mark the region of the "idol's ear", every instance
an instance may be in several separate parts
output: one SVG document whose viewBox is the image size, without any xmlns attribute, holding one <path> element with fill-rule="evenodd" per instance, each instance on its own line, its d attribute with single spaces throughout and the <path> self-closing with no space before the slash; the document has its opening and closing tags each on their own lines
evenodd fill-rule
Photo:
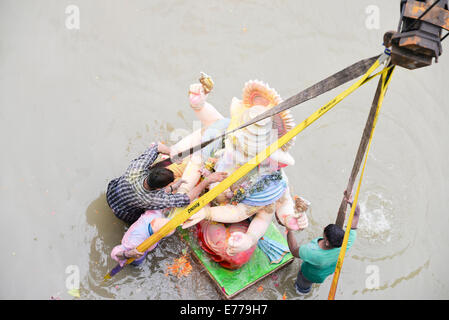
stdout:
<svg viewBox="0 0 449 320">
<path fill-rule="evenodd" d="M 242 101 L 235 97 L 231 100 L 230 111 L 231 118 L 239 118 L 241 113 L 246 109 L 243 108 L 243 104 Z"/>
<path fill-rule="evenodd" d="M 255 105 L 261 105 L 267 107 L 272 107 L 277 105 L 282 102 L 282 99 L 276 90 L 272 88 L 267 84 L 262 81 L 256 80 L 251 80 L 246 82 L 243 89 L 242 98 L 243 102 L 247 107 L 251 107 Z"/>
</svg>

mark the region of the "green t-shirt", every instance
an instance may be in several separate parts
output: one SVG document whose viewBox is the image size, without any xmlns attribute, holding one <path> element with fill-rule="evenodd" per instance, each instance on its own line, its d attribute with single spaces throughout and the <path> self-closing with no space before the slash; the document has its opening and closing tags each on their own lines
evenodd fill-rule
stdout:
<svg viewBox="0 0 449 320">
<path fill-rule="evenodd" d="M 303 262 L 301 266 L 301 270 L 304 276 L 310 281 L 316 283 L 321 283 L 330 275 L 334 272 L 340 251 L 340 248 L 335 248 L 327 250 L 320 249 L 318 242 L 321 238 L 317 238 L 306 244 L 299 247 L 299 255 Z M 351 228 L 349 235 L 347 249 L 351 248 L 356 238 L 356 230 Z"/>
</svg>

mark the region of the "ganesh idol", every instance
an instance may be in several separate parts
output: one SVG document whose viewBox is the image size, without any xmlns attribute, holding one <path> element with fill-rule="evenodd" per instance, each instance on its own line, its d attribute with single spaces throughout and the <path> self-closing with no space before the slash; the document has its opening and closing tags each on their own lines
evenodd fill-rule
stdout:
<svg viewBox="0 0 449 320">
<path fill-rule="evenodd" d="M 288 151 L 294 141 L 290 142 L 278 149 L 246 175 L 241 178 L 209 204 L 195 214 L 183 224 L 183 228 L 194 228 L 201 246 L 214 260 L 227 269 L 236 269 L 247 263 L 258 245 L 273 263 L 279 262 L 289 249 L 264 236 L 275 216 L 279 223 L 293 230 L 303 230 L 309 225 L 306 213 L 310 203 L 301 197 L 292 198 L 289 188 L 288 179 L 283 168 L 294 165 L 295 161 Z M 270 145 L 296 125 L 289 110 L 257 122 L 213 142 L 184 160 L 182 179 L 186 182 L 180 187 L 178 192 L 188 192 L 202 179 L 214 171 L 232 173 Z M 172 147 L 172 156 L 210 139 L 220 136 L 224 132 L 232 130 L 251 120 L 282 102 L 280 95 L 265 83 L 256 80 L 248 82 L 244 85 L 242 99 L 233 98 L 230 107 L 230 118 L 223 117 L 207 100 L 209 88 L 202 83 L 191 84 L 189 94 L 190 105 L 197 118 L 201 121 L 202 127 L 180 141 Z"/>
</svg>

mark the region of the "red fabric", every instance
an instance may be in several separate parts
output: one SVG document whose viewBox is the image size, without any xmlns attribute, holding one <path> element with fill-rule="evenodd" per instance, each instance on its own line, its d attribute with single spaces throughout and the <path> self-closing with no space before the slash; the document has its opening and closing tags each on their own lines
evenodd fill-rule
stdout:
<svg viewBox="0 0 449 320">
<path fill-rule="evenodd" d="M 197 226 L 197 234 L 201 247 L 210 255 L 211 259 L 217 262 L 225 268 L 234 270 L 239 268 L 249 261 L 257 245 L 255 245 L 249 249 L 230 257 L 226 252 L 228 239 L 233 232 L 239 231 L 245 233 L 249 226 L 249 221 L 244 221 L 237 223 L 229 224 L 215 223 L 217 222 L 201 221 Z"/>
</svg>

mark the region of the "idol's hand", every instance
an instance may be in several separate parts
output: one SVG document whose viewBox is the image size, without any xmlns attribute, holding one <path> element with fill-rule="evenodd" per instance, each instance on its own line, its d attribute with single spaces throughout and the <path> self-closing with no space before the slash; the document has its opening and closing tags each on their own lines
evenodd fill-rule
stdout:
<svg viewBox="0 0 449 320">
<path fill-rule="evenodd" d="M 220 182 L 227 178 L 228 174 L 229 173 L 223 172 L 214 172 L 205 178 L 206 183 L 209 185 L 214 184 L 212 183 Z"/>
<path fill-rule="evenodd" d="M 247 250 L 251 248 L 255 243 L 254 239 L 249 235 L 241 232 L 233 232 L 229 238 L 228 241 L 228 247 L 226 251 L 226 253 L 230 256 L 232 256 L 240 252 L 246 251 Z"/>
<path fill-rule="evenodd" d="M 297 230 L 301 231 L 302 230 L 306 229 L 308 226 L 308 220 L 307 216 L 305 212 L 301 212 L 303 213 L 296 214 L 288 219 L 287 218 L 287 223 L 286 225 L 288 229 Z"/>
<path fill-rule="evenodd" d="M 158 142 L 158 152 L 164 154 L 169 155 L 171 151 L 171 148 L 167 146 L 163 143 L 162 142 Z"/>
<path fill-rule="evenodd" d="M 300 231 L 303 230 L 308 227 L 308 220 L 307 216 L 305 212 L 301 213 L 296 213 L 290 214 L 280 215 L 280 217 L 276 216 L 278 219 L 278 223 L 285 226 L 288 230 L 296 231 Z"/>
<path fill-rule="evenodd" d="M 206 215 L 206 208 L 204 208 L 200 210 L 195 214 L 193 215 L 183 223 L 182 228 L 185 229 L 186 229 L 198 223 L 204 219 L 205 219 Z"/>
<path fill-rule="evenodd" d="M 190 85 L 189 94 L 189 99 L 191 107 L 196 110 L 200 110 L 204 105 L 208 95 L 205 93 L 202 84 L 198 83 Z"/>
</svg>

